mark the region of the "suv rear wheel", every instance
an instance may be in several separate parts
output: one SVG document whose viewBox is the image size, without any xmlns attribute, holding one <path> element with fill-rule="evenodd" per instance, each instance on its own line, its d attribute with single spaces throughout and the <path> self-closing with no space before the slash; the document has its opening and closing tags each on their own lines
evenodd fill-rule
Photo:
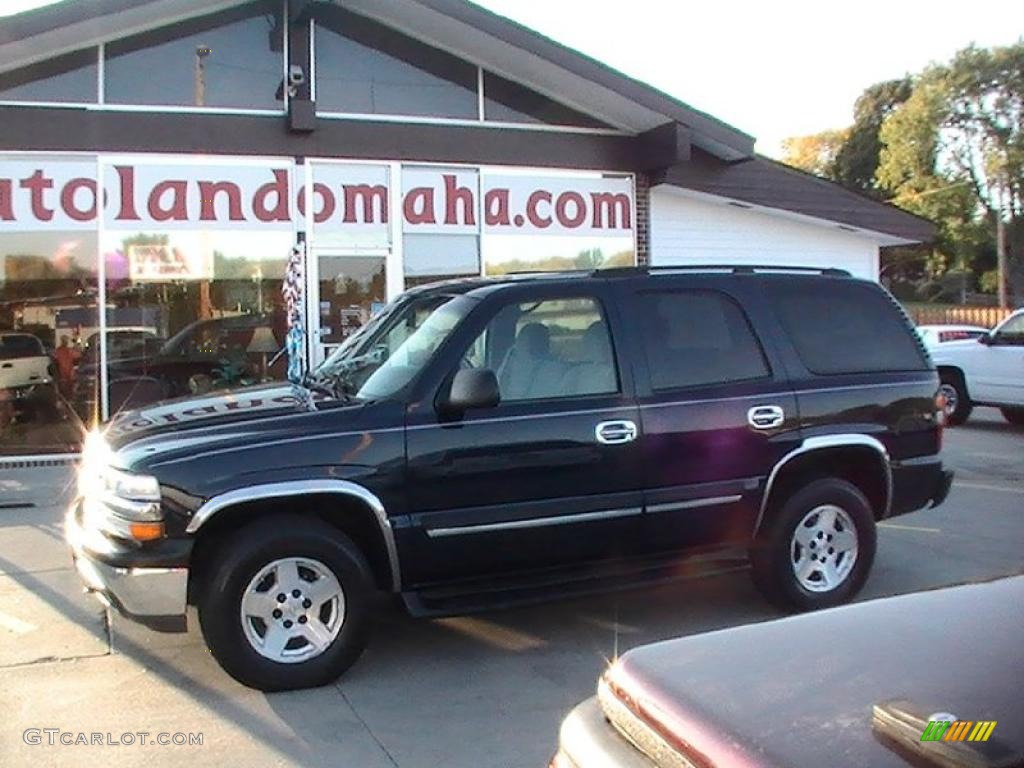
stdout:
<svg viewBox="0 0 1024 768">
<path fill-rule="evenodd" d="M 957 371 L 948 370 L 940 372 L 940 393 L 945 397 L 945 414 L 947 422 L 950 426 L 962 425 L 968 420 L 973 409 L 966 387 L 963 375 Z"/>
<path fill-rule="evenodd" d="M 833 606 L 848 601 L 862 588 L 874 559 L 876 544 L 876 532 L 873 511 L 863 493 L 849 482 L 834 478 L 815 480 L 788 498 L 758 536 L 751 553 L 753 578 L 756 586 L 771 602 L 785 609 L 803 611 Z"/>
<path fill-rule="evenodd" d="M 267 692 L 325 685 L 336 679 L 358 658 L 366 644 L 373 585 L 370 569 L 361 552 L 345 535 L 320 520 L 284 515 L 267 518 L 242 529 L 225 548 L 213 554 L 198 610 L 201 627 L 208 646 L 223 668 L 241 683 Z"/>
</svg>

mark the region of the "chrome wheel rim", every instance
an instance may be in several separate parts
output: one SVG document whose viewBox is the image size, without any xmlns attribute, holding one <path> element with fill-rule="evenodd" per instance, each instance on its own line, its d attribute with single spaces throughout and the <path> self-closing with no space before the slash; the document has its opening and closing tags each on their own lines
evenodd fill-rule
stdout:
<svg viewBox="0 0 1024 768">
<path fill-rule="evenodd" d="M 251 579 L 242 596 L 240 616 L 245 636 L 252 648 L 261 656 L 280 663 L 299 663 L 315 658 L 325 652 L 337 637 L 344 623 L 346 603 L 343 589 L 333 571 L 321 562 L 310 558 L 291 557 L 274 561 L 264 567 Z"/>
<path fill-rule="evenodd" d="M 796 527 L 792 536 L 790 552 L 793 572 L 800 586 L 808 591 L 819 593 L 832 591 L 844 583 L 852 571 L 858 555 L 858 539 L 856 527 L 850 515 L 840 507 L 829 504 L 816 507 L 807 514 Z"/>
<path fill-rule="evenodd" d="M 943 409 L 946 416 L 950 416 L 955 412 L 958 405 L 958 393 L 955 387 L 949 384 L 940 384 L 940 393 L 943 395 L 945 404 Z"/>
</svg>

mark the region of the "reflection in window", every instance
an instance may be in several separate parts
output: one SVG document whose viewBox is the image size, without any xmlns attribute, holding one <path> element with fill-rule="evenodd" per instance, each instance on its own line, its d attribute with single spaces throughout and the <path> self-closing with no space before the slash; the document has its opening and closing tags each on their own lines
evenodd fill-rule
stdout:
<svg viewBox="0 0 1024 768">
<path fill-rule="evenodd" d="M 613 236 L 600 237 L 503 235 L 490 235 L 483 236 L 482 243 L 486 275 L 497 276 L 515 273 L 561 271 L 584 271 L 635 266 L 635 251 L 632 237 Z"/>
<path fill-rule="evenodd" d="M 319 256 L 319 318 L 321 343 L 329 350 L 343 343 L 369 321 L 372 316 L 384 306 L 386 293 L 385 262 L 384 257 L 332 256 Z"/>
<path fill-rule="evenodd" d="M 97 49 L 91 48 L 33 64 L 23 68 L 0 74 L 0 100 L 63 103 L 97 103 L 98 96 Z"/>
<path fill-rule="evenodd" d="M 106 46 L 105 95 L 108 103 L 171 106 L 204 106 L 224 108 L 282 109 L 279 90 L 282 84 L 281 2 L 264 0 L 110 43 Z M 158 72 L 158 77 L 139 76 L 141 72 Z"/>
<path fill-rule="evenodd" d="M 335 8 L 322 8 L 319 13 L 315 36 L 316 82 L 316 99 L 319 111 L 328 112 L 478 119 L 477 70 L 475 66 L 360 16 Z"/>
<path fill-rule="evenodd" d="M 479 237 L 475 235 L 415 234 L 405 234 L 403 241 L 403 254 L 407 288 L 411 285 L 410 279 L 417 284 L 455 277 L 472 275 L 480 276 L 480 260 Z"/>
<path fill-rule="evenodd" d="M 98 330 L 96 235 L 91 232 L 36 231 L 0 233 L 0 454 L 64 453 L 78 450 L 84 427 L 71 404 L 87 339 Z"/>
<path fill-rule="evenodd" d="M 606 124 L 563 105 L 525 87 L 499 76 L 486 72 L 484 74 L 485 117 L 487 121 L 502 122 L 544 124 L 594 128 L 610 128 Z"/>
<path fill-rule="evenodd" d="M 135 232 L 106 231 L 103 246 L 107 275 L 107 326 L 109 414 L 168 398 L 250 385 L 285 377 L 286 360 L 277 357 L 287 331 L 280 290 L 292 238 L 289 232 Z M 96 388 L 90 385 L 98 376 L 98 356 L 93 351 L 78 380 L 84 385 L 77 399 L 83 401 Z"/>
</svg>

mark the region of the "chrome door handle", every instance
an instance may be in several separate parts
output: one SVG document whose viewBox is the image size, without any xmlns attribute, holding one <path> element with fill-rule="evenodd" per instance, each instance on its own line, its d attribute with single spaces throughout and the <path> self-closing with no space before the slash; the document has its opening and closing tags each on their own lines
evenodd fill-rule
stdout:
<svg viewBox="0 0 1024 768">
<path fill-rule="evenodd" d="M 747 416 L 749 425 L 755 429 L 762 430 L 767 430 L 776 428 L 782 425 L 785 420 L 785 414 L 783 408 L 773 405 L 755 406 L 749 410 Z"/>
<path fill-rule="evenodd" d="M 637 436 L 637 428 L 635 422 L 628 420 L 600 422 L 595 429 L 595 437 L 599 443 L 607 445 L 617 445 L 629 443 L 635 440 Z"/>
</svg>

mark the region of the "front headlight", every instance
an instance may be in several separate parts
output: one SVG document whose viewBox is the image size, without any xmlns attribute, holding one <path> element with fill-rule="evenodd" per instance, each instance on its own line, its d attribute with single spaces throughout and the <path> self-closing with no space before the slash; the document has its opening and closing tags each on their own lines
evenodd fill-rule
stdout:
<svg viewBox="0 0 1024 768">
<path fill-rule="evenodd" d="M 130 473 L 111 467 L 107 467 L 103 474 L 103 487 L 106 495 L 126 500 L 145 502 L 160 502 L 160 490 L 158 481 L 155 477 Z"/>
<path fill-rule="evenodd" d="M 114 538 L 142 542 L 161 538 L 164 534 L 163 513 L 161 508 L 159 482 L 155 477 L 127 472 L 111 466 L 114 454 L 101 432 L 93 431 L 86 437 L 79 474 L 79 491 L 83 499 L 83 525 L 95 528 Z"/>
</svg>

